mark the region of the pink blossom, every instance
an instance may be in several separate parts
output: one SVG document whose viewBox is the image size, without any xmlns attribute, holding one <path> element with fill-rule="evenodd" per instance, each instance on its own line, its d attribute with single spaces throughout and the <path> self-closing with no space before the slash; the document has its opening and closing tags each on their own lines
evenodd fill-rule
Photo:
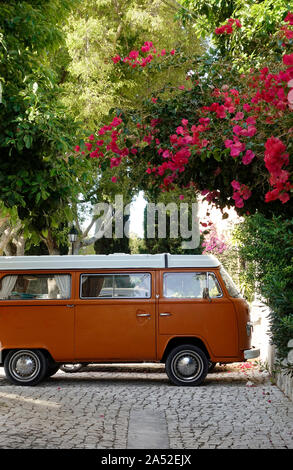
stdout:
<svg viewBox="0 0 293 470">
<path fill-rule="evenodd" d="M 112 182 L 115 183 L 117 182 L 117 177 L 113 176 L 111 179 Z"/>
<path fill-rule="evenodd" d="M 234 180 L 231 182 L 231 187 L 232 185 L 233 189 L 238 190 L 240 189 L 240 183 L 238 181 Z"/>
<path fill-rule="evenodd" d="M 288 12 L 287 16 L 284 19 L 285 22 L 289 22 L 290 25 L 293 25 L 293 13 L 289 12 Z"/>
<path fill-rule="evenodd" d="M 121 62 L 121 57 L 118 55 L 116 55 L 116 56 L 112 58 L 113 63 L 115 63 L 115 64 L 119 62 L 120 60 Z"/>
<path fill-rule="evenodd" d="M 224 141 L 224 144 L 226 148 L 230 148 L 231 146 L 231 144 L 232 146 L 234 142 L 232 140 L 228 139 Z"/>
<path fill-rule="evenodd" d="M 232 157 L 236 157 L 242 152 L 245 150 L 245 144 L 239 141 L 234 143 L 233 143 L 230 148 L 231 148 L 230 154 Z"/>
<path fill-rule="evenodd" d="M 243 129 L 241 126 L 237 125 L 233 127 L 233 130 L 234 134 L 239 135 L 241 135 L 241 132 Z"/>
<path fill-rule="evenodd" d="M 129 53 L 129 58 L 132 59 L 137 59 L 139 55 L 139 51 L 133 50 Z"/>
<path fill-rule="evenodd" d="M 249 125 L 252 125 L 256 123 L 256 119 L 255 118 L 251 116 L 252 117 L 248 117 L 245 122 Z"/>
<path fill-rule="evenodd" d="M 244 117 L 244 113 L 242 112 L 237 112 L 233 119 L 231 120 L 237 120 L 235 121 L 242 120 Z"/>
<path fill-rule="evenodd" d="M 247 136 L 251 137 L 255 135 L 257 133 L 257 129 L 253 126 L 249 126 L 247 130 Z"/>
<path fill-rule="evenodd" d="M 182 126 L 178 126 L 176 130 L 177 134 L 179 134 L 183 135 L 184 133 L 183 127 Z"/>
<path fill-rule="evenodd" d="M 245 165 L 247 165 L 252 161 L 255 156 L 255 155 L 251 150 L 247 150 L 242 159 L 242 163 Z"/>
<path fill-rule="evenodd" d="M 290 198 L 290 197 L 288 193 L 284 193 L 284 192 L 278 195 L 280 196 L 278 197 L 279 199 L 283 204 L 287 202 Z"/>
<path fill-rule="evenodd" d="M 92 147 L 92 144 L 90 143 L 85 143 L 85 147 L 86 146 L 88 151 L 91 151 Z"/>
<path fill-rule="evenodd" d="M 170 142 L 172 143 L 176 143 L 178 139 L 177 135 L 176 134 L 172 134 L 170 137 Z"/>
<path fill-rule="evenodd" d="M 244 111 L 249 112 L 251 110 L 251 106 L 249 104 L 245 103 L 243 106 Z"/>
</svg>

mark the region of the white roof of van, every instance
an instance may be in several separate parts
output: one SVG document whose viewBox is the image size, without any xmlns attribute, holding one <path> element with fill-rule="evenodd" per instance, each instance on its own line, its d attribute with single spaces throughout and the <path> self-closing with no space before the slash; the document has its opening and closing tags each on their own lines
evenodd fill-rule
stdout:
<svg viewBox="0 0 293 470">
<path fill-rule="evenodd" d="M 152 255 L 150 254 L 137 254 L 133 255 L 117 253 L 108 255 L 89 255 L 45 256 L 28 256 L 0 257 L 0 271 L 23 270 L 33 270 L 50 269 L 54 270 L 69 269 L 95 269 L 106 268 L 110 269 L 121 268 L 163 268 L 167 267 L 174 268 L 180 267 L 203 268 L 212 268 L 217 267 L 221 264 L 214 256 L 208 255 L 181 255 L 159 254 Z"/>
</svg>

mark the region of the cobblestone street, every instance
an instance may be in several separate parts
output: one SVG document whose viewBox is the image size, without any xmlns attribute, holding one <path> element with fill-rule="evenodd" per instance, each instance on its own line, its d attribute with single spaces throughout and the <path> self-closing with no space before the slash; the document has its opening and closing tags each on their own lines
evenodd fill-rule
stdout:
<svg viewBox="0 0 293 470">
<path fill-rule="evenodd" d="M 45 448 L 56 449 L 88 448 L 95 449 L 166 448 L 170 449 L 229 448 L 293 449 L 293 404 L 270 380 L 266 373 L 242 364 L 224 366 L 219 366 L 207 376 L 205 383 L 199 387 L 177 387 L 170 384 L 161 365 L 112 366 L 92 365 L 75 374 L 60 372 L 35 387 L 20 387 L 12 385 L 5 378 L 4 369 L 0 367 L 0 448 L 9 449 Z"/>
</svg>

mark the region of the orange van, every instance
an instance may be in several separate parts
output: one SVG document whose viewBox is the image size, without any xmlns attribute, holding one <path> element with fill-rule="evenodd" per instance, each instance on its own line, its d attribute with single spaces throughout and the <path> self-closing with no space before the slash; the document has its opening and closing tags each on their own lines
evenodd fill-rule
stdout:
<svg viewBox="0 0 293 470">
<path fill-rule="evenodd" d="M 20 385 L 35 385 L 43 379 L 56 373 L 62 364 L 67 363 L 164 362 L 168 378 L 176 385 L 195 386 L 203 382 L 211 366 L 216 362 L 227 363 L 238 362 L 259 356 L 259 350 L 250 348 L 252 326 L 250 321 L 248 304 L 240 295 L 231 279 L 218 260 L 211 256 L 157 254 L 153 255 L 116 255 L 0 257 L 0 365 L 4 365 L 6 376 L 12 383 Z"/>
</svg>

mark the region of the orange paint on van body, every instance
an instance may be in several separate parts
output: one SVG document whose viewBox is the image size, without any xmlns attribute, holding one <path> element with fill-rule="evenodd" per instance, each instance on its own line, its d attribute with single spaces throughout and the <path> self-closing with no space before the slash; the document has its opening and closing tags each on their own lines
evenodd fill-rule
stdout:
<svg viewBox="0 0 293 470">
<path fill-rule="evenodd" d="M 82 299 L 79 294 L 80 278 L 82 274 L 98 274 L 109 273 L 109 269 L 58 270 L 34 270 L 33 274 L 70 274 L 72 279 L 71 298 L 63 300 L 0 300 L 0 338 L 2 351 L 14 349 L 46 349 L 56 362 L 139 362 L 146 361 L 153 362 L 160 361 L 170 340 L 177 338 L 195 338 L 201 341 L 206 349 L 212 362 L 236 362 L 244 360 L 243 351 L 250 348 L 250 338 L 247 334 L 246 325 L 249 320 L 248 305 L 244 299 L 230 297 L 217 268 L 194 268 L 150 269 L 137 268 L 133 269 L 112 269 L 110 273 L 150 273 L 152 278 L 151 298 L 112 298 Z M 196 272 L 214 272 L 224 294 L 221 298 L 201 299 L 163 298 L 163 272 Z M 0 277 L 13 274 L 28 274 L 28 270 L 1 272 Z"/>
</svg>

